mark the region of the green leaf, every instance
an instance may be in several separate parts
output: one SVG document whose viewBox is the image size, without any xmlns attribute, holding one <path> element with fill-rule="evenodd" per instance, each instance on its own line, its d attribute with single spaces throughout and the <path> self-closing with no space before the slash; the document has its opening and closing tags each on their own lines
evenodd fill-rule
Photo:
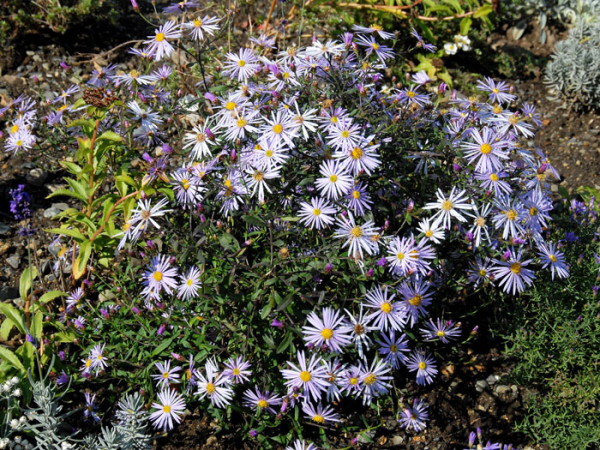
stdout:
<svg viewBox="0 0 600 450">
<path fill-rule="evenodd" d="M 460 34 L 464 36 L 467 36 L 470 29 L 472 23 L 472 19 L 469 17 L 465 17 L 461 20 L 460 25 Z"/>
<path fill-rule="evenodd" d="M 44 304 L 49 302 L 53 300 L 58 297 L 67 295 L 63 292 L 62 291 L 54 290 L 55 291 L 51 291 L 47 292 L 40 297 L 39 302 L 40 304 Z"/>
<path fill-rule="evenodd" d="M 35 337 L 38 341 L 41 340 L 42 335 L 43 323 L 43 315 L 41 311 L 38 311 L 35 315 L 32 323 L 31 330 L 31 335 Z"/>
<path fill-rule="evenodd" d="M 50 198 L 60 196 L 66 196 L 74 198 L 79 200 L 85 203 L 87 202 L 87 197 L 83 196 L 76 192 L 67 189 L 61 188 L 62 189 L 57 189 L 47 196 L 47 198 Z"/>
<path fill-rule="evenodd" d="M 35 352 L 35 348 L 31 342 L 25 342 L 22 346 L 18 348 L 15 352 L 16 355 L 20 356 L 24 367 L 28 369 L 33 369 L 35 362 L 35 357 L 34 359 Z"/>
<path fill-rule="evenodd" d="M 246 215 L 242 216 L 243 220 L 249 224 L 254 225 L 261 227 L 265 227 L 265 223 L 257 217 L 249 215 Z"/>
<path fill-rule="evenodd" d="M 3 320 L 1 325 L 0 326 L 0 340 L 5 341 L 7 341 L 11 331 L 15 324 L 11 319 L 7 317 Z"/>
<path fill-rule="evenodd" d="M 55 228 L 43 230 L 50 233 L 68 236 L 72 237 L 78 241 L 79 242 L 80 242 L 86 239 L 84 235 L 77 229 L 69 229 L 65 227 L 60 227 L 62 228 Z"/>
<path fill-rule="evenodd" d="M 277 348 L 276 353 L 280 354 L 284 352 L 290 345 L 292 340 L 292 333 L 288 331 L 285 337 L 281 343 Z"/>
<path fill-rule="evenodd" d="M 159 355 L 162 352 L 171 345 L 171 344 L 175 338 L 175 336 L 171 338 L 164 341 L 158 346 L 157 346 L 151 354 L 152 357 Z"/>
<path fill-rule="evenodd" d="M 106 131 L 97 137 L 96 141 L 103 141 L 118 142 L 122 142 L 123 138 L 119 135 L 116 133 L 112 131 Z"/>
<path fill-rule="evenodd" d="M 32 286 L 32 282 L 37 276 L 37 269 L 34 267 L 27 267 L 22 274 L 20 279 L 19 290 L 20 295 L 23 300 L 26 301 L 28 296 L 28 292 L 30 291 Z"/>
<path fill-rule="evenodd" d="M 74 332 L 70 331 L 66 331 L 64 332 L 60 332 L 56 333 L 53 335 L 54 339 L 54 341 L 64 343 L 70 343 L 75 341 L 76 335 Z"/>
<path fill-rule="evenodd" d="M 80 166 L 72 162 L 64 161 L 62 161 L 62 163 L 69 171 L 75 175 L 78 175 L 80 172 L 81 174 L 82 169 Z"/>
<path fill-rule="evenodd" d="M 288 216 L 286 216 L 281 218 L 282 221 L 295 222 L 300 220 L 300 217 Z"/>
<path fill-rule="evenodd" d="M 85 240 L 79 244 L 79 254 L 72 269 L 73 271 L 73 275 L 76 280 L 80 278 L 85 272 L 86 267 L 92 251 L 92 244 L 90 240 Z"/>
<path fill-rule="evenodd" d="M 492 6 L 490 4 L 486 4 L 477 10 L 473 15 L 474 18 L 481 18 L 486 16 L 490 14 L 493 10 Z"/>
<path fill-rule="evenodd" d="M 16 326 L 20 333 L 26 334 L 25 327 L 25 323 L 24 319 L 22 315 L 15 307 L 10 304 L 6 303 L 0 303 L 0 314 L 2 314 L 12 321 L 15 326 Z"/>
<path fill-rule="evenodd" d="M 13 367 L 23 372 L 27 372 L 23 364 L 16 355 L 16 354 L 4 347 L 0 346 L 0 358 L 8 363 Z"/>
</svg>

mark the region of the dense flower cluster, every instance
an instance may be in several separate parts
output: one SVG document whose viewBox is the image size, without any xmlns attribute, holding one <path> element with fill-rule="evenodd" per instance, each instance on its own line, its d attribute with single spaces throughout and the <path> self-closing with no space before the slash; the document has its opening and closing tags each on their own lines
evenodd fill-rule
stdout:
<svg viewBox="0 0 600 450">
<path fill-rule="evenodd" d="M 316 253 L 320 245 L 334 250 L 327 257 L 344 260 L 369 280 L 377 267 L 387 270 L 360 297 L 343 304 L 320 305 L 298 320 L 303 342 L 295 342 L 291 359 L 279 367 L 280 383 L 268 387 L 244 355 L 230 355 L 224 364 L 213 357 L 191 355 L 188 364 L 173 367 L 169 360 L 148 364 L 158 392 L 150 419 L 156 428 L 168 431 L 181 421 L 188 397 L 208 402 L 217 410 L 238 401 L 251 413 L 283 416 L 295 406 L 308 421 L 323 424 L 344 421 L 333 403 L 350 396 L 368 405 L 391 393 L 393 379 L 401 370 L 422 386 L 433 383 L 439 371 L 436 358 L 426 345 L 432 341 L 446 345 L 461 336 L 460 325 L 442 317 L 429 317 L 438 289 L 452 274 L 447 267 L 458 266 L 473 287 L 496 284 L 507 293 L 518 294 L 533 282 L 540 267 L 561 278 L 569 275 L 563 254 L 555 243 L 545 241 L 552 208 L 548 184 L 559 176 L 546 155 L 528 144 L 540 120 L 531 104 L 519 108 L 509 86 L 487 79 L 479 83 L 486 101 L 452 95 L 444 100 L 428 77 L 418 73 L 407 86 L 385 86 L 382 71 L 395 56 L 390 34 L 375 27 L 358 27 L 338 39 L 316 40 L 306 47 L 275 51 L 266 35 L 254 40 L 253 46 L 226 53 L 221 73 L 223 89 L 175 98 L 167 87 L 175 75 L 168 62 L 177 44 L 206 39 L 218 31 L 218 18 L 197 16 L 189 23 L 183 13 L 180 21 L 169 20 L 156 29 L 143 48 L 132 50 L 150 69 L 117 74 L 114 65 L 96 70 L 88 84 L 112 90 L 130 99 L 122 110 L 128 125 L 109 115 L 102 124 L 149 151 L 158 146 L 153 157 L 146 152 L 143 185 L 171 191 L 172 196 L 150 198 L 141 194 L 136 207 L 126 211 L 122 230 L 113 235 L 121 251 L 165 226 L 168 215 L 197 217 L 202 224 L 209 220 L 231 226 L 245 217 L 254 219 L 244 232 L 263 230 L 289 233 L 298 240 L 302 256 Z M 180 310 L 196 315 L 192 304 L 207 287 L 200 264 L 179 268 L 176 258 L 147 244 L 149 261 L 140 279 L 139 295 L 146 311 L 160 311 L 165 319 Z M 26 150 L 34 114 L 30 103 L 23 99 L 13 105 L 18 116 L 10 136 L 19 133 L 19 149 L 14 138 L 7 139 L 7 151 Z M 418 431 L 425 429 L 429 407 L 417 398 L 401 412 L 401 426 Z M 80 369 L 85 377 L 101 374 L 108 366 L 104 343 L 95 345 Z M 159 111 L 169 106 L 180 115 L 195 116 L 187 129 L 175 134 Z M 75 90 L 62 93 L 63 107 L 45 118 L 50 127 L 62 122 L 62 114 L 73 112 L 65 101 Z M 74 291 L 68 299 L 67 316 L 77 310 L 83 292 Z M 445 248 L 450 242 L 463 248 L 462 267 Z M 399 135 L 408 130 L 414 132 L 413 149 Z M 419 131 L 428 129 L 437 141 L 420 140 Z M 353 105 L 336 97 L 351 89 Z M 88 415 L 95 420 L 92 397 L 88 397 Z M 81 316 L 73 322 L 81 331 L 86 321 Z M 419 177 L 427 181 L 417 185 L 422 192 L 411 192 Z M 413 342 L 419 330 L 424 342 Z M 413 32 L 421 47 L 428 46 Z M 274 318 L 273 327 L 284 326 Z M 246 385 L 241 396 L 236 388 Z M 404 215 L 412 220 L 398 221 Z"/>
</svg>

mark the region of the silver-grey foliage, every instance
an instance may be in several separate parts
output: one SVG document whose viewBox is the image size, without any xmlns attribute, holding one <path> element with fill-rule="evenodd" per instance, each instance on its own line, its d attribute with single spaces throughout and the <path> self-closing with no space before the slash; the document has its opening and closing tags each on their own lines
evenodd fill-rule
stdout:
<svg viewBox="0 0 600 450">
<path fill-rule="evenodd" d="M 556 44 L 552 59 L 547 66 L 544 80 L 548 87 L 552 96 L 556 98 L 560 98 L 577 109 L 582 106 L 596 108 L 600 108 L 600 13 L 598 16 L 589 18 L 579 18 L 576 24 L 569 32 L 568 38 Z"/>
<path fill-rule="evenodd" d="M 144 410 L 143 399 L 136 391 L 134 394 L 126 394 L 124 398 L 119 402 L 116 417 L 118 421 L 111 427 L 102 427 L 101 435 L 86 438 L 84 448 L 91 450 L 145 450 L 151 448 L 151 437 L 148 433 L 147 412 Z"/>
<path fill-rule="evenodd" d="M 543 44 L 547 39 L 546 27 L 549 22 L 561 23 L 562 25 L 569 26 L 576 24 L 580 17 L 586 20 L 595 15 L 600 9 L 600 0 L 520 0 L 509 2 L 507 8 L 522 18 L 513 29 L 513 37 L 518 40 L 522 35 L 526 28 L 528 23 L 537 18 L 540 28 L 540 40 Z"/>
</svg>

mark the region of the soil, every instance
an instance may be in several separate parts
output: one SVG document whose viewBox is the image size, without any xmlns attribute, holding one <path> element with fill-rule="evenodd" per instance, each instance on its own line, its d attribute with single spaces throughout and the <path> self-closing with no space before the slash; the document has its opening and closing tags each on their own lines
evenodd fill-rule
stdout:
<svg viewBox="0 0 600 450">
<path fill-rule="evenodd" d="M 453 449 L 466 445 L 468 432 L 480 426 L 485 432 L 485 439 L 511 442 L 521 448 L 528 446 L 527 436 L 512 431 L 512 424 L 524 415 L 523 398 L 535 394 L 515 385 L 504 384 L 501 378 L 509 374 L 514 364 L 498 350 L 503 344 L 489 334 L 487 322 L 471 323 L 466 320 L 464 330 L 479 326 L 479 333 L 469 342 L 455 347 L 443 366 L 435 390 L 428 392 L 411 382 L 402 389 L 407 399 L 413 396 L 423 396 L 430 406 L 430 421 L 426 430 L 417 434 L 401 430 L 391 411 L 383 412 L 383 423 L 370 437 L 371 443 L 357 443 L 355 448 Z M 121 62 L 122 52 L 97 54 L 127 40 L 124 36 L 146 36 L 146 31 L 116 29 L 109 39 L 78 40 L 77 48 L 72 38 L 55 36 L 47 40 L 53 44 L 42 44 L 43 37 L 23 39 L 8 52 L 12 59 L 3 61 L 3 74 L 0 78 L 0 107 L 20 93 L 31 94 L 41 92 L 48 97 L 71 84 L 73 75 L 91 72 L 93 54 L 98 63 Z M 600 188 L 600 116 L 594 111 L 577 112 L 549 99 L 539 68 L 532 68 L 522 80 L 511 80 L 522 99 L 535 105 L 544 122 L 544 128 L 536 135 L 536 142 L 562 174 L 562 185 L 572 192 L 584 185 Z M 63 173 L 59 169 L 57 155 L 32 152 L 26 155 L 11 156 L 0 152 L 0 256 L 5 259 L 16 255 L 16 267 L 4 263 L 0 268 L 0 301 L 10 301 L 19 296 L 15 291 L 19 277 L 27 262 L 27 242 L 16 233 L 19 225 L 13 221 L 9 212 L 9 190 L 25 183 L 33 201 L 34 222 L 39 230 L 57 225 L 44 214 L 53 203 L 69 201 L 45 198 L 51 191 L 61 186 Z M 166 437 L 156 436 L 156 448 L 173 449 L 234 449 L 261 448 L 257 441 L 237 435 L 235 430 L 222 430 L 198 408 L 189 414 L 175 432 Z M 492 37 L 492 50 L 545 59 L 551 51 L 554 35 L 545 46 L 538 45 L 535 29 L 516 42 L 511 36 L 510 29 Z M 53 259 L 47 247 L 53 237 L 40 231 L 34 239 L 33 251 L 47 283 L 53 282 L 49 269 L 44 269 Z M 344 435 L 334 427 L 328 431 L 337 447 L 349 446 L 356 436 Z M 364 409 L 359 403 L 348 401 L 341 405 L 344 410 Z M 41 170 L 47 178 L 39 184 L 32 177 L 32 172 Z M 58 64 L 65 60 L 73 72 L 65 72 Z M 316 427 L 305 437 L 318 439 L 319 431 Z M 377 423 L 374 415 L 370 423 Z"/>
</svg>

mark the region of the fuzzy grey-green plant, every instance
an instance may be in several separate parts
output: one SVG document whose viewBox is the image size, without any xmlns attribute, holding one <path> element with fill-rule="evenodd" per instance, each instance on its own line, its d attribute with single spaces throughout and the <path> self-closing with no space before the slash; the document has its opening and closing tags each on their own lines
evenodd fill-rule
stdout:
<svg viewBox="0 0 600 450">
<path fill-rule="evenodd" d="M 544 80 L 548 87 L 552 96 L 563 100 L 576 109 L 583 107 L 600 108 L 600 25 L 597 20 L 585 20 L 581 17 L 575 26 L 570 30 L 568 38 L 556 44 L 552 59 L 547 66 Z"/>
<path fill-rule="evenodd" d="M 84 448 L 91 450 L 145 450 L 151 448 L 151 437 L 148 433 L 148 421 L 147 412 L 144 410 L 143 399 L 136 391 L 134 394 L 126 394 L 124 398 L 119 402 L 116 417 L 118 422 L 111 427 L 103 427 L 99 436 L 89 436 L 84 439 Z"/>
<path fill-rule="evenodd" d="M 25 415 L 28 419 L 24 428 L 26 431 L 31 432 L 35 438 L 36 444 L 36 448 L 45 450 L 56 449 L 73 448 L 69 441 L 76 433 L 69 433 L 62 430 L 62 426 L 68 417 L 80 410 L 74 409 L 66 413 L 61 413 L 63 406 L 59 404 L 64 394 L 57 396 L 55 391 L 56 387 L 47 382 L 46 377 L 36 382 L 29 374 L 29 380 L 32 390 L 32 402 L 34 403 L 25 409 Z"/>
<path fill-rule="evenodd" d="M 521 18 L 514 29 L 513 37 L 517 39 L 521 37 L 527 26 L 527 24 L 533 20 L 537 20 L 540 28 L 540 42 L 544 43 L 547 38 L 546 27 L 549 22 L 559 23 L 566 26 L 571 26 L 577 23 L 580 18 L 587 20 L 596 15 L 600 8 L 600 0 L 520 0 L 518 1 L 510 2 L 507 9 Z"/>
</svg>

